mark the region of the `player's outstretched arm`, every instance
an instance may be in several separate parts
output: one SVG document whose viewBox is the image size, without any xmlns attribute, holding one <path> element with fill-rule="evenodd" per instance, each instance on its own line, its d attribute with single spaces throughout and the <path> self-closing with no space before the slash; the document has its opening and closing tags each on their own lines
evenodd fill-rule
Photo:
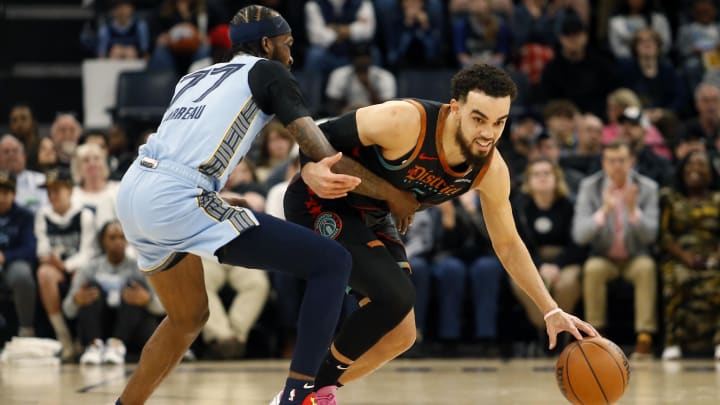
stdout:
<svg viewBox="0 0 720 405">
<path fill-rule="evenodd" d="M 551 349 L 555 347 L 557 334 L 563 331 L 568 331 L 578 339 L 583 339 L 578 329 L 591 336 L 598 335 L 597 331 L 589 324 L 572 315 L 566 313 L 559 309 L 557 304 L 549 294 L 538 272 L 524 243 L 519 235 L 513 218 L 511 205 L 509 200 L 510 188 L 510 178 L 507 166 L 497 150 L 490 166 L 478 188 L 481 195 L 483 213 L 488 231 L 494 250 L 506 270 L 516 282 L 535 303 L 542 313 L 546 315 L 546 323 Z"/>
</svg>

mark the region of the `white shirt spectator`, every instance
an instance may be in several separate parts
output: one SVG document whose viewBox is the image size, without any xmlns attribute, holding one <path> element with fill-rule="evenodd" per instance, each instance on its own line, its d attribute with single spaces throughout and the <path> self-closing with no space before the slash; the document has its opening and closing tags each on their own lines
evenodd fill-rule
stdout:
<svg viewBox="0 0 720 405">
<path fill-rule="evenodd" d="M 72 203 L 90 210 L 95 214 L 95 230 L 99 232 L 104 224 L 117 219 L 116 208 L 116 201 L 119 187 L 119 183 L 115 181 L 108 181 L 107 185 L 102 191 L 95 193 L 91 193 L 84 190 L 78 186 L 74 187 L 72 195 Z"/>
<path fill-rule="evenodd" d="M 17 176 L 16 189 L 16 195 L 15 202 L 19 205 L 29 210 L 35 214 L 38 212 L 39 208 L 49 203 L 46 189 L 40 187 L 45 181 L 45 175 L 39 172 L 28 170 L 24 170 Z"/>
<path fill-rule="evenodd" d="M 367 90 L 357 77 L 353 65 L 347 65 L 336 69 L 331 72 L 326 90 L 327 97 L 331 99 L 343 101 L 346 106 L 366 106 L 373 103 Z M 368 76 L 370 84 L 375 90 L 382 101 L 386 101 L 396 97 L 396 81 L 394 75 L 390 72 L 382 68 L 375 66 L 368 67 Z"/>
<path fill-rule="evenodd" d="M 94 220 L 92 212 L 74 204 L 63 216 L 53 211 L 53 207 L 49 204 L 40 208 L 35 219 L 35 234 L 37 241 L 37 257 L 44 257 L 54 253 L 62 259 L 68 272 L 72 272 L 88 264 L 90 260 L 95 254 L 94 244 L 96 237 L 94 226 Z"/>
<path fill-rule="evenodd" d="M 616 58 L 628 58 L 632 56 L 631 48 L 631 42 L 637 30 L 644 28 L 648 28 L 644 17 L 640 16 L 617 15 L 610 18 L 608 34 L 611 49 Z M 669 50 L 672 44 L 672 40 L 670 26 L 668 20 L 663 14 L 657 13 L 652 13 L 651 22 L 651 28 L 655 30 L 660 36 L 662 40 L 662 53 L 666 54 Z"/>
</svg>

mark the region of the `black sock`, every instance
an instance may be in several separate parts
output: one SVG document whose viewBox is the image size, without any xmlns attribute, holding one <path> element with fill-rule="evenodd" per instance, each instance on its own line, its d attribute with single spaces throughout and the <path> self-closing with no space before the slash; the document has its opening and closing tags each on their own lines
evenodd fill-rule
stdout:
<svg viewBox="0 0 720 405">
<path fill-rule="evenodd" d="M 329 349 L 321 365 L 315 380 L 315 391 L 323 387 L 333 385 L 337 385 L 339 377 L 346 371 L 349 366 L 349 364 L 344 363 L 335 358 Z"/>
<path fill-rule="evenodd" d="M 119 400 L 121 399 L 118 399 L 115 404 L 116 405 L 122 405 L 121 401 Z"/>
</svg>

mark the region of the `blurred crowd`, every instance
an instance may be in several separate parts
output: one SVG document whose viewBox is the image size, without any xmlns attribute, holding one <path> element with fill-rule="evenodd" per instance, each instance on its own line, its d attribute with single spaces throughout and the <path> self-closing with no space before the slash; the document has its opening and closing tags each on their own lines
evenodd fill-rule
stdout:
<svg viewBox="0 0 720 405">
<path fill-rule="evenodd" d="M 520 91 L 505 131 L 497 146 L 510 166 L 515 222 L 550 292 L 565 311 L 577 313 L 609 337 L 629 336 L 634 357 L 672 360 L 699 354 L 720 359 L 720 39 L 719 1 L 575 0 L 267 0 L 256 2 L 279 10 L 293 27 L 295 66 L 298 81 L 316 77 L 322 94 L 307 94 L 318 119 L 401 96 L 396 79 L 409 69 L 429 72 L 481 63 L 495 64 L 513 73 Z M 59 112 L 45 134 L 33 115 L 33 107 L 17 100 L 8 115 L 9 133 L 0 137 L 0 330 L 8 328 L 7 336 L 55 336 L 63 345 L 63 359 L 89 364 L 122 363 L 129 352 L 137 354 L 165 311 L 138 267 L 114 212 L 119 181 L 153 127 L 141 131 L 118 123 L 109 128 L 84 128 L 73 113 Z M 543 316 L 505 273 L 490 244 L 478 195 L 471 193 L 419 213 L 405 239 L 417 290 L 416 315 L 419 341 L 411 355 L 453 355 L 464 342 L 480 348 L 477 355 L 547 355 Z M 168 70 L 180 75 L 228 57 L 228 22 L 235 11 L 250 2 L 238 0 L 95 0 L 96 22 L 80 37 L 90 58 L 145 59 L 148 70 Z M 204 261 L 211 316 L 195 348 L 203 358 L 228 359 L 258 356 L 290 356 L 303 282 L 290 277 Z M 297 149 L 288 131 L 277 122 L 267 126 L 248 157 L 235 168 L 223 193 L 244 198 L 253 209 L 283 217 L 282 197 L 289 180 L 298 172 Z M 525 351 L 506 345 L 514 341 L 525 341 Z M 346 313 L 358 304 L 348 296 Z"/>
</svg>

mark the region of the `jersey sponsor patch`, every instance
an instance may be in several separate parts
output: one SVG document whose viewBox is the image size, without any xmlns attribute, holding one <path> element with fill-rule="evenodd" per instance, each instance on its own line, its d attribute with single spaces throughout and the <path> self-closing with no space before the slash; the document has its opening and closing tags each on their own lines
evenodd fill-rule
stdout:
<svg viewBox="0 0 720 405">
<path fill-rule="evenodd" d="M 314 227 L 315 231 L 324 236 L 329 238 L 334 239 L 338 236 L 342 229 L 342 221 L 340 217 L 336 214 L 332 212 L 325 211 L 320 213 L 316 218 L 314 223 Z"/>
</svg>

